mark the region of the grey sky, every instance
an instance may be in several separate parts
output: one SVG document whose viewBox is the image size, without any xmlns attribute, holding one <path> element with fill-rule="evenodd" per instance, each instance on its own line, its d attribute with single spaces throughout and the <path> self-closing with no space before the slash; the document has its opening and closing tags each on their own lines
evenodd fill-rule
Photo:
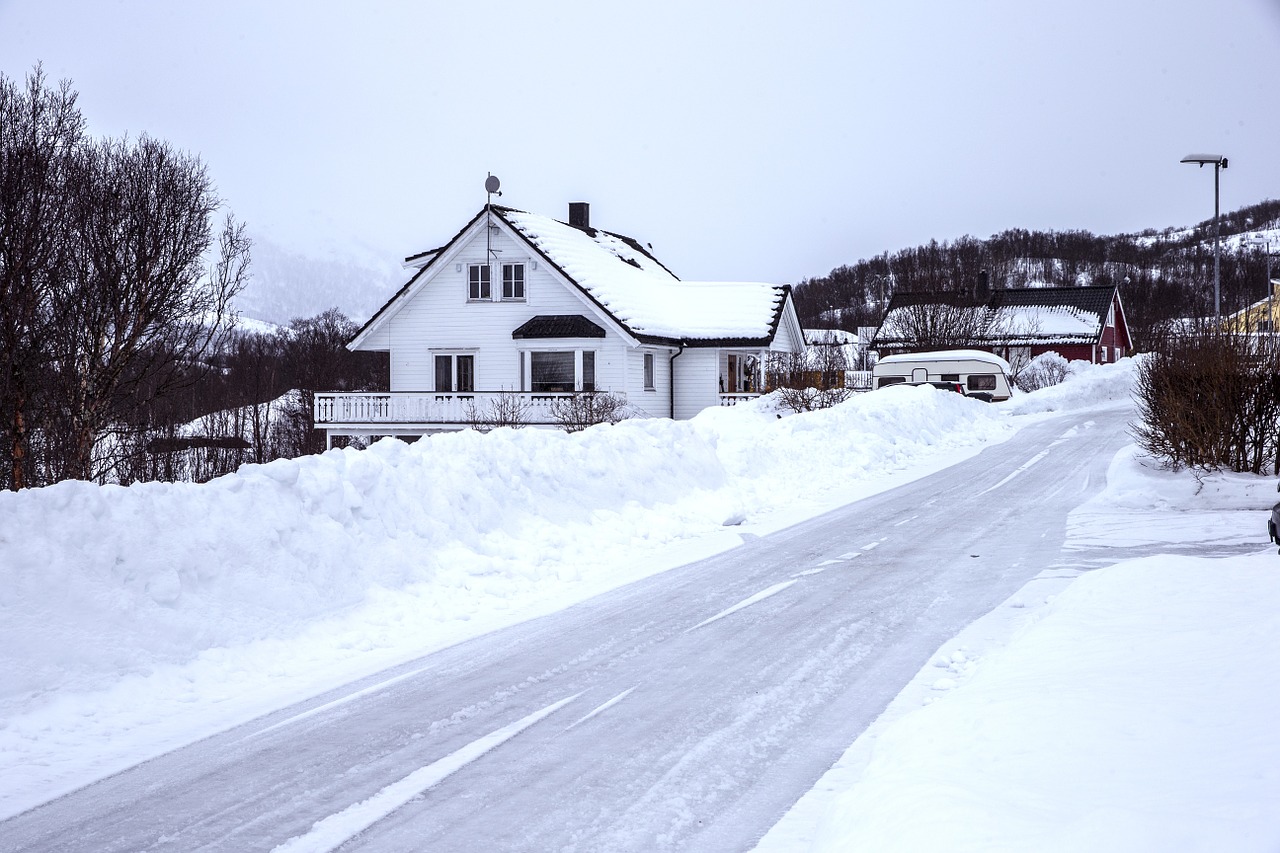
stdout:
<svg viewBox="0 0 1280 853">
<path fill-rule="evenodd" d="M 39 59 L 52 79 L 71 78 L 94 133 L 148 132 L 202 155 L 230 209 L 257 230 L 298 249 L 363 247 L 396 259 L 446 241 L 483 203 L 486 172 L 500 176 L 507 205 L 564 218 L 569 200 L 591 201 L 593 224 L 653 242 L 656 254 L 682 278 L 794 281 L 887 249 L 1017 227 L 1115 232 L 1193 223 L 1213 214 L 1212 172 L 1177 163 L 1186 153 L 1208 151 L 1232 158 L 1222 184 L 1223 210 L 1280 195 L 1280 3 L 1275 0 L 1077 0 L 1067 3 L 1008 1 L 715 3 L 487 2 L 480 3 L 82 2 L 0 0 L 0 72 L 21 79 Z"/>
</svg>

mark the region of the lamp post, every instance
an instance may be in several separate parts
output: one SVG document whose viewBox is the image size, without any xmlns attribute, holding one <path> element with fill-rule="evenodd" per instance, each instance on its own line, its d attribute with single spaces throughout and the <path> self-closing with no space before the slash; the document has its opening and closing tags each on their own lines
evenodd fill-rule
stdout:
<svg viewBox="0 0 1280 853">
<path fill-rule="evenodd" d="M 1196 164 L 1201 167 L 1207 164 L 1212 164 L 1214 169 L 1215 206 L 1214 221 L 1214 267 L 1215 321 L 1220 323 L 1220 279 L 1219 246 L 1219 171 L 1228 167 L 1228 161 L 1226 157 L 1220 155 L 1204 154 L 1189 154 L 1179 162 L 1183 163 Z"/>
</svg>

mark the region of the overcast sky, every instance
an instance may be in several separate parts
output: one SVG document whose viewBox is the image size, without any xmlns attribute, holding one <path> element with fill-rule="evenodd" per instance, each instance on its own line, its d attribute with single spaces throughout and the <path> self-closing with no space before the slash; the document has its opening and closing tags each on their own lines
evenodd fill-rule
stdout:
<svg viewBox="0 0 1280 853">
<path fill-rule="evenodd" d="M 566 219 L 568 201 L 590 201 L 593 224 L 652 242 L 657 256 L 683 278 L 793 282 L 890 249 L 1019 227 L 1119 232 L 1193 223 L 1213 215 L 1213 173 L 1177 162 L 1187 153 L 1222 153 L 1231 159 L 1221 184 L 1224 211 L 1280 194 L 1280 0 L 1085 0 L 1048 4 L 1022 0 L 903 2 L 576 2 L 343 3 L 0 0 L 0 73 L 19 79 L 41 60 L 50 79 L 72 79 L 94 134 L 150 133 L 202 156 L 229 208 L 260 233 L 299 249 L 364 247 L 396 259 L 444 243 L 484 204 L 487 173 L 501 177 L 504 204 Z"/>
</svg>

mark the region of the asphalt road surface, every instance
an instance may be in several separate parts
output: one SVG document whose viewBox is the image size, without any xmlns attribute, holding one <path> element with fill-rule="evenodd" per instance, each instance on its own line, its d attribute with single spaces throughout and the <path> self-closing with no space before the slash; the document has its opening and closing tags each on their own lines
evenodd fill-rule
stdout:
<svg viewBox="0 0 1280 853">
<path fill-rule="evenodd" d="M 737 851 L 749 849 L 845 750 L 943 643 L 1047 567 L 1089 563 L 1089 554 L 1062 551 L 1067 512 L 1102 488 L 1112 455 L 1126 443 L 1126 408 L 1063 415 L 1025 428 L 1007 442 L 947 470 L 693 564 L 632 584 L 559 613 L 474 639 L 173 752 L 1 823 L 0 851 L 504 851 Z"/>
</svg>

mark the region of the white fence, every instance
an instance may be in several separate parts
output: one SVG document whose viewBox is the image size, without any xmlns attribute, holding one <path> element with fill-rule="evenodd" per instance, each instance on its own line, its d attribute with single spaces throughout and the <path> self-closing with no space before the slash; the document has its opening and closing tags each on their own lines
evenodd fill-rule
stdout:
<svg viewBox="0 0 1280 853">
<path fill-rule="evenodd" d="M 575 394 L 567 393 L 498 392 L 429 393 L 317 393 L 314 397 L 313 415 L 316 426 L 340 424 L 350 426 L 388 424 L 422 425 L 435 424 L 468 424 L 492 421 L 494 413 L 519 411 L 521 424 L 551 424 L 558 423 L 551 410 L 556 401 L 572 398 Z"/>
</svg>

